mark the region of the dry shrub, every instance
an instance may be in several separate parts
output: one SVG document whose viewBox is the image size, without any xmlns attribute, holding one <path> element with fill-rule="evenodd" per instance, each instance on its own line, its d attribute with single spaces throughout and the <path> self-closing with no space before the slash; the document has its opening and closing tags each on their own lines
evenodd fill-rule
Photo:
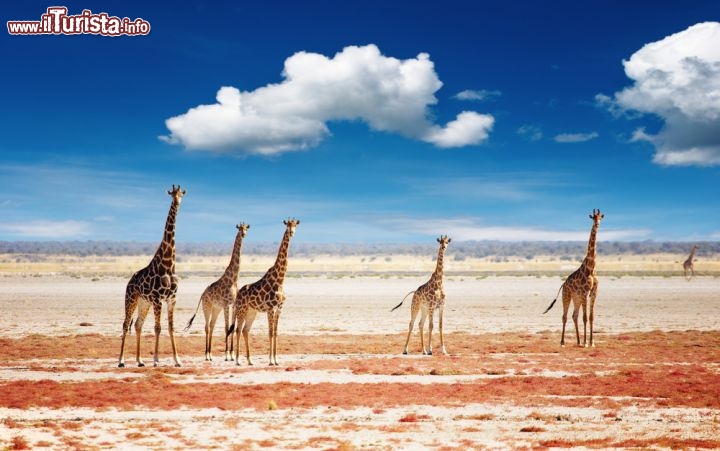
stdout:
<svg viewBox="0 0 720 451">
<path fill-rule="evenodd" d="M 26 438 L 22 436 L 14 436 L 11 441 L 10 449 L 15 450 L 25 450 L 30 449 L 30 446 Z"/>
<path fill-rule="evenodd" d="M 544 432 L 547 430 L 543 428 L 536 426 L 525 426 L 520 429 L 520 432 L 528 433 L 529 432 Z"/>
<path fill-rule="evenodd" d="M 406 414 L 405 416 L 401 417 L 398 421 L 402 423 L 412 423 L 424 421 L 428 421 L 432 418 L 428 415 L 424 414 L 417 415 L 419 414 L 413 412 L 413 413 Z"/>
</svg>

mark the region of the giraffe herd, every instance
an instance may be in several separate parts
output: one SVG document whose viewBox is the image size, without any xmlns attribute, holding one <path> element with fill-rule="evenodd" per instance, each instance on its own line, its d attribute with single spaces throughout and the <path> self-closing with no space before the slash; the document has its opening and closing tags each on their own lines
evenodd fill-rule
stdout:
<svg viewBox="0 0 720 451">
<path fill-rule="evenodd" d="M 258 312 L 265 312 L 268 318 L 269 360 L 271 366 L 277 366 L 277 341 L 279 317 L 286 298 L 283 287 L 288 265 L 289 243 L 300 221 L 292 218 L 283 222 L 286 227 L 274 265 L 259 280 L 237 289 L 242 243 L 250 226 L 244 223 L 236 225 L 237 231 L 230 262 L 222 276 L 205 289 L 185 330 L 190 328 L 202 304 L 205 321 L 205 361 L 212 361 L 212 339 L 214 327 L 220 312 L 224 314 L 225 334 L 225 360 L 233 360 L 240 366 L 240 333 L 244 339 L 247 365 L 253 365 L 249 344 L 249 332 Z M 152 306 L 155 320 L 155 333 L 154 366 L 158 365 L 159 336 L 161 331 L 160 319 L 163 301 L 168 305 L 168 328 L 175 366 L 181 366 L 174 337 L 174 309 L 177 295 L 178 279 L 175 273 L 175 222 L 181 201 L 186 192 L 174 184 L 168 193 L 172 199 L 162 240 L 150 263 L 132 275 L 126 287 L 125 311 L 118 367 L 125 367 L 124 353 L 126 337 L 133 323 L 133 316 L 136 309 L 138 313 L 134 322 L 136 334 L 136 360 L 139 367 L 145 366 L 140 354 L 141 332 L 145 318 Z M 578 269 L 567 277 L 558 290 L 558 294 L 543 313 L 547 313 L 555 305 L 561 290 L 563 305 L 561 347 L 565 345 L 565 332 L 569 305 L 573 303 L 573 317 L 577 346 L 594 347 L 593 334 L 594 308 L 598 290 L 598 281 L 596 269 L 597 245 L 597 233 L 604 214 L 595 208 L 590 216 L 592 224 L 586 255 Z M 416 318 L 420 312 L 419 325 L 422 354 L 432 355 L 432 339 L 434 312 L 438 312 L 441 353 L 447 355 L 443 335 L 443 313 L 445 302 L 445 293 L 443 287 L 443 271 L 444 253 L 452 239 L 444 234 L 436 239 L 439 245 L 436 267 L 427 282 L 409 293 L 391 311 L 398 309 L 409 295 L 413 293 L 408 331 L 403 352 L 408 354 L 408 345 Z M 694 276 L 695 253 L 699 246 L 694 245 L 689 257 L 683 264 L 685 276 L 688 280 Z M 578 321 L 580 309 L 583 315 L 583 341 L 581 346 Z M 429 318 L 427 348 L 424 339 L 424 323 Z M 587 332 L 588 318 L 590 323 L 588 341 Z"/>
</svg>

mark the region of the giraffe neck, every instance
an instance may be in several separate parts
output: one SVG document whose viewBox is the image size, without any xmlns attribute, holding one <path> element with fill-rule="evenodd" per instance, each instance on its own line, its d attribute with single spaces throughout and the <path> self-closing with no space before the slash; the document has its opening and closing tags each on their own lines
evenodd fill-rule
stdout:
<svg viewBox="0 0 720 451">
<path fill-rule="evenodd" d="M 584 260 L 582 265 L 588 272 L 593 273 L 595 272 L 596 252 L 596 237 L 598 229 L 598 224 L 594 223 L 590 233 L 588 244 L 587 252 Z"/>
<path fill-rule="evenodd" d="M 173 200 L 170 207 L 166 221 L 163 239 L 153 259 L 157 263 L 173 272 L 175 269 L 175 222 L 179 204 L 174 200 Z"/>
<path fill-rule="evenodd" d="M 690 261 L 692 261 L 696 252 L 696 248 L 693 248 L 687 260 Z"/>
<path fill-rule="evenodd" d="M 231 283 L 235 283 L 239 274 L 240 264 L 240 259 L 242 247 L 242 241 L 243 239 L 241 231 L 238 231 L 235 239 L 232 256 L 228 266 L 223 274 L 222 278 L 230 281 Z"/>
<path fill-rule="evenodd" d="M 287 256 L 289 247 L 290 235 L 289 230 L 286 230 L 279 248 L 276 260 L 272 268 L 268 272 L 268 280 L 275 286 L 280 286 L 283 284 L 285 275 L 287 270 Z"/>
<path fill-rule="evenodd" d="M 444 253 L 444 250 L 441 245 L 438 252 L 436 267 L 433 273 L 432 277 L 438 280 L 438 283 L 442 284 L 443 276 Z"/>
</svg>

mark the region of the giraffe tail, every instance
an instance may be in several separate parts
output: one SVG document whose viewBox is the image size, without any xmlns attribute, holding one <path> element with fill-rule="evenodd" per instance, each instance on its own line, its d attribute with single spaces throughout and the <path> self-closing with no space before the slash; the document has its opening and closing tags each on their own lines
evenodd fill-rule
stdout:
<svg viewBox="0 0 720 451">
<path fill-rule="evenodd" d="M 407 294 L 405 296 L 401 302 L 401 303 L 396 306 L 392 309 L 391 308 L 391 312 L 397 309 L 403 304 L 405 300 L 410 294 L 415 293 L 416 290 L 412 290 L 414 291 L 411 291 Z"/>
<path fill-rule="evenodd" d="M 202 295 L 201 297 L 196 308 L 195 312 L 188 322 L 184 330 L 186 332 L 190 329 L 195 318 L 199 309 L 199 307 L 202 301 Z"/>
<path fill-rule="evenodd" d="M 557 300 L 559 296 L 560 292 L 564 286 L 564 283 L 563 283 L 558 291 L 558 292 L 555 298 L 550 304 L 547 308 L 543 313 L 544 314 L 546 313 L 553 307 Z"/>
</svg>

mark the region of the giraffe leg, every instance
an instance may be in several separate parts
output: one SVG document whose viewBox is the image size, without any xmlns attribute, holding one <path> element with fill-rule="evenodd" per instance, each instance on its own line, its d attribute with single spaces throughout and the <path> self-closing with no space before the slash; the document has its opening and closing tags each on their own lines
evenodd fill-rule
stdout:
<svg viewBox="0 0 720 451">
<path fill-rule="evenodd" d="M 205 325 L 204 329 L 205 333 L 205 361 L 211 361 L 210 348 L 211 350 L 211 338 L 212 330 L 210 325 L 212 314 L 212 308 L 211 304 L 206 297 L 203 297 L 202 301 L 204 320 L 205 318 Z"/>
<path fill-rule="evenodd" d="M 242 329 L 242 333 L 244 340 L 246 353 L 246 357 L 248 365 L 253 365 L 253 363 L 250 355 L 249 338 L 249 332 L 253 322 L 254 322 L 257 312 L 257 311 L 253 309 L 249 309 L 244 316 L 244 324 Z M 236 364 L 239 365 L 239 359 L 237 356 L 237 350 L 236 352 Z M 238 351 L 239 349 L 239 338 L 238 340 Z"/>
<path fill-rule="evenodd" d="M 132 321 L 132 317 L 138 303 L 137 297 L 131 293 L 126 293 L 125 310 L 125 317 L 122 328 L 121 351 L 120 351 L 118 367 L 125 367 L 124 356 L 125 348 L 125 344 L 126 338 L 130 328 Z"/>
<path fill-rule="evenodd" d="M 424 327 L 425 321 L 428 315 L 427 307 L 422 305 L 421 309 L 419 325 L 419 329 L 421 345 L 423 355 L 428 355 L 424 340 Z"/>
<path fill-rule="evenodd" d="M 590 328 L 590 344 L 589 342 L 590 347 L 594 347 L 595 345 L 593 337 L 594 309 L 595 301 L 597 296 L 598 288 L 598 284 L 597 279 L 592 290 L 590 296 L 589 316 Z"/>
<path fill-rule="evenodd" d="M 232 352 L 233 354 L 233 342 L 232 338 L 228 339 L 227 331 L 229 327 L 230 310 L 229 303 L 226 302 L 223 307 L 224 321 L 225 329 L 224 327 L 225 335 L 225 361 L 232 361 L 233 359 Z"/>
<path fill-rule="evenodd" d="M 408 331 L 405 344 L 403 350 L 403 354 L 408 354 L 408 347 L 413 327 L 416 318 L 419 310 L 419 306 L 415 300 L 415 297 L 413 297 L 413 301 L 411 307 L 411 316 L 409 324 Z"/>
<path fill-rule="evenodd" d="M 440 337 L 441 351 L 443 355 L 448 355 L 444 344 L 443 331 L 443 313 L 444 307 L 440 305 L 439 310 L 439 333 Z"/>
<path fill-rule="evenodd" d="M 206 354 L 205 361 L 212 361 L 212 347 L 213 333 L 216 322 L 220 312 L 220 310 L 214 307 L 211 312 L 210 320 L 206 328 Z"/>
<path fill-rule="evenodd" d="M 277 355 L 277 351 L 278 329 L 279 319 L 281 311 L 280 307 L 275 309 L 273 317 L 272 335 L 272 339 L 271 356 L 272 354 L 271 365 L 278 366 Z"/>
<path fill-rule="evenodd" d="M 153 359 L 154 365 L 156 368 L 159 364 L 159 341 L 161 330 L 161 315 L 162 305 L 161 301 L 157 300 L 152 304 L 154 315 L 154 320 L 155 345 Z"/>
<path fill-rule="evenodd" d="M 579 304 L 574 299 L 573 306 L 573 310 L 572 317 L 575 329 L 576 335 L 577 346 L 580 346 L 579 325 L 578 327 L 579 308 Z"/>
<path fill-rule="evenodd" d="M 139 367 L 144 367 L 145 364 L 141 357 L 140 351 L 141 339 L 142 328 L 147 315 L 149 311 L 150 305 L 148 301 L 142 300 L 139 304 L 138 310 L 138 314 L 137 318 L 135 322 L 136 338 L 136 360 Z"/>
<path fill-rule="evenodd" d="M 429 320 L 428 327 L 428 350 L 427 355 L 431 355 L 433 354 L 432 349 L 432 336 L 434 325 L 434 309 L 430 307 L 428 316 Z"/>
<path fill-rule="evenodd" d="M 587 319 L 588 321 L 587 314 L 587 308 L 588 302 L 586 298 L 581 305 L 582 309 L 583 329 L 583 347 L 587 347 Z M 589 297 L 589 292 L 588 295 Z"/>
<path fill-rule="evenodd" d="M 569 307 L 571 300 L 570 291 L 567 287 L 563 287 L 563 308 L 562 323 L 561 346 L 564 346 L 565 342 L 564 338 L 565 338 L 566 325 L 567 321 L 567 315 Z"/>
<path fill-rule="evenodd" d="M 175 367 L 181 367 L 182 365 L 179 358 L 176 344 L 174 334 L 174 310 L 176 299 L 174 298 L 168 302 L 168 323 L 169 333 L 174 362 L 175 362 Z M 156 347 L 158 346 L 158 342 L 156 340 Z"/>
</svg>

